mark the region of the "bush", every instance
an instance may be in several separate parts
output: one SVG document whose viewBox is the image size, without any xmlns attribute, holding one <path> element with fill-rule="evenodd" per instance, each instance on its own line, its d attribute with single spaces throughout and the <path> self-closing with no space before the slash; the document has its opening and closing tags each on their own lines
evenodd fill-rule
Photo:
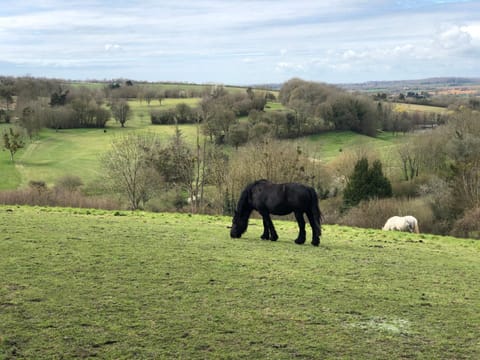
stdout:
<svg viewBox="0 0 480 360">
<path fill-rule="evenodd" d="M 72 192 L 78 190 L 78 188 L 82 186 L 84 184 L 83 183 L 80 177 L 73 175 L 66 175 L 57 180 L 55 186 L 57 189 L 61 189 Z"/>
<path fill-rule="evenodd" d="M 422 190 L 426 185 L 429 181 L 428 177 L 425 176 L 421 177 L 416 177 L 410 181 L 401 180 L 392 182 L 393 197 L 400 197 L 412 198 L 420 196 Z"/>
<path fill-rule="evenodd" d="M 469 210 L 463 215 L 463 217 L 456 221 L 453 226 L 451 233 L 453 236 L 464 237 L 468 237 L 478 239 L 480 239 L 480 207 L 476 207 Z"/>
<path fill-rule="evenodd" d="M 159 110 L 155 111 L 152 111 L 150 115 L 152 125 L 153 124 L 161 125 L 174 124 L 175 122 L 175 111 L 173 110 Z"/>
</svg>

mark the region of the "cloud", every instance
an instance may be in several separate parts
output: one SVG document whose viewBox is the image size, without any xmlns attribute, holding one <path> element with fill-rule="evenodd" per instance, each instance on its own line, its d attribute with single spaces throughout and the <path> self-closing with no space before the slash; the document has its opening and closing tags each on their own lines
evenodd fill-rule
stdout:
<svg viewBox="0 0 480 360">
<path fill-rule="evenodd" d="M 40 0 L 36 2 L 25 0 L 7 0 L 2 3 L 0 19 L 0 60 L 22 64 L 22 71 L 41 76 L 50 71 L 51 64 L 61 64 L 72 69 L 72 78 L 97 71 L 97 78 L 104 78 L 105 67 L 111 64 L 112 71 L 135 68 L 135 74 L 145 80 L 182 79 L 187 74 L 195 77 L 184 80 L 195 81 L 217 80 L 227 83 L 246 83 L 282 81 L 293 75 L 319 81 L 342 82 L 377 79 L 407 78 L 422 72 L 426 76 L 443 71 L 455 57 L 457 68 L 450 67 L 450 71 L 459 71 L 465 66 L 464 75 L 480 76 L 480 71 L 465 67 L 476 60 L 474 55 L 480 47 L 480 2 L 444 0 L 399 1 L 395 0 L 333 0 L 321 2 L 314 0 L 267 0 L 257 1 L 187 0 L 180 2 L 160 2 L 153 0 L 141 0 L 113 2 L 96 0 L 74 0 L 67 2 L 56 0 Z"/>
<path fill-rule="evenodd" d="M 304 64 L 285 62 L 278 62 L 275 67 L 275 70 L 281 72 L 292 72 L 290 71 L 296 72 L 305 70 L 304 69 Z"/>
<path fill-rule="evenodd" d="M 466 31 L 459 26 L 454 25 L 448 27 L 441 30 L 437 36 L 436 41 L 439 46 L 445 49 L 452 49 L 469 47 L 472 41 L 472 37 L 468 31 Z"/>
<path fill-rule="evenodd" d="M 123 50 L 123 48 L 118 44 L 113 44 L 107 43 L 109 44 L 105 44 L 104 48 L 106 52 L 115 52 Z"/>
</svg>

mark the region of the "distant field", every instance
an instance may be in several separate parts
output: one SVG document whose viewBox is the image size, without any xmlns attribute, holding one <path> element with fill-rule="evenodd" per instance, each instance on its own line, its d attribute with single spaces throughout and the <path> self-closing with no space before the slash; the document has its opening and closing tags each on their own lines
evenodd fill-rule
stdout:
<svg viewBox="0 0 480 360">
<path fill-rule="evenodd" d="M 188 92 L 192 90 L 198 91 L 202 91 L 209 88 L 214 84 L 201 84 L 179 83 L 151 83 L 137 82 L 133 81 L 134 85 L 139 86 L 146 89 L 165 90 L 176 90 L 180 89 Z M 108 83 L 92 82 L 85 81 L 87 82 L 68 82 L 68 86 L 79 87 L 85 87 L 95 89 L 102 89 L 108 85 Z M 233 86 L 224 86 L 229 91 L 237 92 L 238 91 L 245 91 L 247 87 Z"/>
<path fill-rule="evenodd" d="M 280 239 L 276 242 L 260 240 L 261 220 L 252 220 L 247 233 L 240 239 L 231 240 L 226 226 L 232 223 L 229 217 L 178 214 L 161 214 L 32 207 L 0 206 L 0 359 L 98 358 L 103 359 L 467 359 L 480 359 L 480 289 L 478 285 L 480 241 L 325 225 L 320 247 L 293 244 L 298 229 L 295 222 L 275 220 Z"/>
<path fill-rule="evenodd" d="M 299 144 L 309 150 L 309 152 L 317 158 L 322 160 L 328 162 L 334 159 L 343 152 L 351 150 L 367 148 L 380 154 L 404 141 L 409 136 L 394 136 L 390 133 L 381 133 L 378 137 L 374 138 L 348 131 L 342 131 L 338 132 L 329 132 L 317 135 L 312 135 L 298 141 Z"/>
<path fill-rule="evenodd" d="M 109 149 L 112 139 L 128 132 L 138 130 L 138 127 L 130 128 L 127 121 L 127 128 L 123 129 L 115 124 L 108 127 L 106 133 L 101 129 L 63 130 L 56 132 L 52 130 L 42 130 L 38 139 L 33 141 L 25 150 L 16 157 L 16 167 L 21 176 L 21 181 L 19 185 L 25 185 L 31 180 L 43 180 L 49 185 L 53 185 L 57 179 L 67 174 L 80 176 L 84 182 L 89 182 L 95 179 L 99 173 L 99 156 Z M 141 130 L 157 133 L 162 141 L 166 142 L 175 132 L 174 125 L 164 125 L 162 126 L 145 126 Z M 186 138 L 193 143 L 196 132 L 195 126 L 181 124 L 180 129 Z"/>
<path fill-rule="evenodd" d="M 269 102 L 265 108 L 265 111 L 282 111 L 287 110 L 287 108 L 279 102 Z"/>
<path fill-rule="evenodd" d="M 165 142 L 174 135 L 175 129 L 174 125 L 151 125 L 149 113 L 153 110 L 172 108 L 183 101 L 194 108 L 198 103 L 200 98 L 188 99 L 164 99 L 161 106 L 158 101 L 152 101 L 149 106 L 145 101 L 141 102 L 136 100 L 129 101 L 133 114 L 126 124 L 126 128 L 121 128 L 119 124 L 112 120 L 107 123 L 106 133 L 103 129 L 76 129 L 56 131 L 44 128 L 36 138 L 15 155 L 15 167 L 9 160 L 8 153 L 4 151 L 0 152 L 0 189 L 12 189 L 27 185 L 30 180 L 44 181 L 51 187 L 59 178 L 65 175 L 76 175 L 81 177 L 86 184 L 96 179 L 99 173 L 99 155 L 105 152 L 109 147 L 113 137 L 133 131 L 148 131 L 158 134 L 161 140 Z M 299 145 L 312 156 L 325 162 L 329 162 L 343 152 L 353 149 L 364 148 L 376 149 L 380 153 L 384 153 L 388 149 L 405 140 L 405 136 L 394 137 L 386 133 L 377 138 L 373 138 L 350 132 L 331 132 L 285 142 L 294 146 Z M 180 128 L 186 140 L 193 145 L 196 139 L 197 129 L 196 125 L 181 125 Z M 279 103 L 270 102 L 266 111 L 280 111 L 285 108 Z M 0 130 L 7 126 L 2 123 Z"/>
<path fill-rule="evenodd" d="M 180 103 L 184 103 L 188 105 L 193 108 L 197 107 L 201 99 L 199 98 L 171 99 L 162 99 L 161 106 L 158 100 L 152 100 L 149 105 L 145 100 L 141 102 L 137 100 L 129 100 L 129 105 L 132 111 L 132 118 L 126 123 L 130 127 L 145 127 L 151 125 L 150 117 L 150 113 L 154 111 L 171 109 Z"/>
<path fill-rule="evenodd" d="M 404 111 L 411 112 L 416 112 L 441 113 L 445 113 L 449 110 L 443 107 L 439 107 L 426 105 L 411 104 L 401 103 L 394 103 L 394 110 L 400 112 Z"/>
</svg>

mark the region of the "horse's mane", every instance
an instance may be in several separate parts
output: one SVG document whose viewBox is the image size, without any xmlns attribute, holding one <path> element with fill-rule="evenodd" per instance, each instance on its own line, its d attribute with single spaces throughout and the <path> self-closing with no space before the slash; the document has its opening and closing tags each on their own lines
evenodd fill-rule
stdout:
<svg viewBox="0 0 480 360">
<path fill-rule="evenodd" d="M 251 200 L 251 193 L 253 188 L 258 185 L 268 183 L 269 181 L 265 179 L 260 179 L 247 185 L 241 194 L 237 204 L 237 211 L 239 214 L 243 214 L 246 212 L 250 212 L 252 208 L 252 207 L 249 200 Z"/>
</svg>

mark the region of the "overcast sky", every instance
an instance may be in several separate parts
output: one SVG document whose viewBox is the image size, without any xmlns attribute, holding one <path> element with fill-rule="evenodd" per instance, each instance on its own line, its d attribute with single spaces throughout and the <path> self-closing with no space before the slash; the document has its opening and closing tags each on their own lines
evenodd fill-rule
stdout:
<svg viewBox="0 0 480 360">
<path fill-rule="evenodd" d="M 175 1 L 133 0 L 104 1 L 96 0 L 34 0 L 0 0 L 0 75 L 51 77 L 82 80 L 124 78 L 136 80 L 237 84 L 280 83 L 293 77 L 331 83 L 346 83 L 376 80 L 394 80 L 446 76 L 480 77 L 480 1 L 442 0 L 288 0 L 233 1 L 225 0 L 179 0 Z"/>
</svg>

